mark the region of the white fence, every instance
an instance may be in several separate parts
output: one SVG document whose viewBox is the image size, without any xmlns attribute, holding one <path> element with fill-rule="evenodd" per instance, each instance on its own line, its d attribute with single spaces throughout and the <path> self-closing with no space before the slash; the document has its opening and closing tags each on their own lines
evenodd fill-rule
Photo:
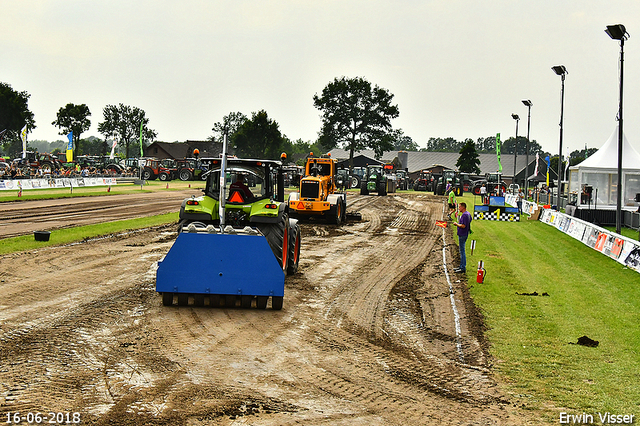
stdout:
<svg viewBox="0 0 640 426">
<path fill-rule="evenodd" d="M 15 191 L 35 189 L 66 188 L 91 187 L 94 186 L 108 186 L 117 185 L 117 181 L 116 178 L 108 177 L 83 177 L 78 178 L 61 178 L 39 179 L 0 180 L 0 190 L 11 190 Z"/>
</svg>

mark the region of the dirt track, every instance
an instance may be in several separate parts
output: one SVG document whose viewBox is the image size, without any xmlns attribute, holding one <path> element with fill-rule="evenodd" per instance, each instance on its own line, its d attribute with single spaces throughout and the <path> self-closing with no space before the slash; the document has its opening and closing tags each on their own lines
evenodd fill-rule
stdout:
<svg viewBox="0 0 640 426">
<path fill-rule="evenodd" d="M 176 307 L 162 307 L 160 295 L 154 292 L 156 262 L 164 256 L 176 236 L 173 226 L 82 243 L 0 257 L 0 416 L 7 412 L 80 412 L 83 424 L 118 425 L 289 425 L 447 425 L 537 424 L 528 413 L 514 408 L 497 387 L 490 372 L 479 319 L 459 275 L 452 273 L 458 250 L 449 233 L 434 225 L 442 216 L 442 200 L 424 193 L 382 196 L 349 196 L 349 210 L 360 210 L 364 220 L 341 227 L 310 222 L 302 225 L 303 241 L 300 272 L 287 278 L 283 311 Z M 461 317 L 457 332 L 453 305 Z M 448 283 L 442 255 L 447 257 Z"/>
</svg>

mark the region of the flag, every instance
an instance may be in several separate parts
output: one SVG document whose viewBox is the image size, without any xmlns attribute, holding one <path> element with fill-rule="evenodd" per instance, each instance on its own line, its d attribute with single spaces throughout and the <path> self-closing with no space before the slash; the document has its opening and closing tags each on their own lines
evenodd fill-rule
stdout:
<svg viewBox="0 0 640 426">
<path fill-rule="evenodd" d="M 436 220 L 436 226 L 438 226 L 442 228 L 446 228 L 447 226 L 447 222 L 445 221 L 440 220 Z"/>
<path fill-rule="evenodd" d="M 501 150 L 500 133 L 497 133 L 496 138 L 496 149 L 498 164 L 498 172 L 500 173 L 502 172 L 501 157 Z"/>
<path fill-rule="evenodd" d="M 539 172 L 539 153 L 536 153 L 536 165 L 534 173 L 534 176 L 537 176 Z"/>
<path fill-rule="evenodd" d="M 25 125 L 22 129 L 20 134 L 23 146 L 22 158 L 26 158 L 27 135 L 27 126 L 25 123 Z"/>
<path fill-rule="evenodd" d="M 142 137 L 143 127 L 143 121 L 141 121 L 140 128 L 140 157 L 142 157 L 144 156 L 143 151 L 143 141 Z"/>
<path fill-rule="evenodd" d="M 548 156 L 545 157 L 545 162 L 547 163 L 547 167 L 546 182 L 547 187 L 549 187 L 549 182 L 550 176 L 549 178 L 550 161 L 550 157 Z"/>
<path fill-rule="evenodd" d="M 113 159 L 114 159 L 115 153 L 115 149 L 117 145 L 117 141 L 114 139 L 111 150 L 110 157 L 108 158 Z"/>
<path fill-rule="evenodd" d="M 66 135 L 68 140 L 66 152 L 66 158 L 67 162 L 72 162 L 73 160 L 73 132 L 71 131 Z"/>
<path fill-rule="evenodd" d="M 570 159 L 569 150 L 567 146 L 565 151 L 566 153 L 565 157 L 566 161 L 566 163 L 564 175 L 565 180 L 567 180 L 567 175 L 570 162 Z"/>
</svg>

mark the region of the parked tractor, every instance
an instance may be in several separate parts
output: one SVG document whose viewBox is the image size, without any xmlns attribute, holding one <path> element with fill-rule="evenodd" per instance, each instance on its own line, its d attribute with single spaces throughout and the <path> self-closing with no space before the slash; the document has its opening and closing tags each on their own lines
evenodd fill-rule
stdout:
<svg viewBox="0 0 640 426">
<path fill-rule="evenodd" d="M 241 307 L 250 308 L 253 304 L 260 309 L 265 309 L 270 297 L 272 309 L 280 310 L 283 305 L 285 274 L 293 274 L 297 272 L 299 262 L 301 235 L 297 220 L 289 218 L 284 197 L 282 162 L 269 160 L 253 160 L 221 157 L 212 161 L 202 196 L 184 199 L 180 211 L 179 235 L 164 259 L 158 265 L 156 281 L 156 291 L 162 294 L 163 306 L 173 305 L 175 297 L 178 305 L 188 305 L 192 298 L 194 306 L 204 306 L 207 299 L 210 307 L 220 307 L 233 308 L 239 302 Z M 244 182 L 250 177 L 256 183 L 252 190 Z M 222 152 L 226 152 L 226 136 Z"/>
<path fill-rule="evenodd" d="M 200 160 L 193 158 L 184 158 L 186 159 L 176 160 L 177 177 L 182 181 L 198 180 L 202 180 L 207 179 L 203 176 L 204 170 L 199 166 Z"/>
<path fill-rule="evenodd" d="M 435 188 L 435 182 L 437 182 L 437 177 L 427 170 L 421 170 L 418 175 L 417 179 L 413 183 L 413 191 L 433 191 Z"/>
<path fill-rule="evenodd" d="M 304 218 L 316 216 L 325 218 L 329 222 L 339 225 L 345 221 L 347 204 L 345 192 L 339 193 L 336 185 L 337 173 L 336 160 L 326 156 L 317 157 L 309 156 L 306 161 L 304 175 L 300 181 L 300 192 L 293 192 L 289 195 L 288 204 L 289 212 L 293 217 Z"/>
<path fill-rule="evenodd" d="M 405 170 L 399 169 L 397 170 L 396 171 L 396 179 L 397 189 L 400 190 L 408 190 L 410 187 L 408 172 Z"/>
<path fill-rule="evenodd" d="M 33 171 L 41 169 L 44 174 L 49 174 L 53 171 L 61 168 L 62 166 L 61 162 L 54 156 L 48 153 L 42 153 L 27 151 L 25 154 L 25 158 L 17 158 L 12 161 L 12 164 L 17 168 L 21 169 L 23 174 L 27 176 Z"/>
<path fill-rule="evenodd" d="M 377 192 L 378 196 L 383 196 L 387 195 L 387 178 L 382 165 L 369 165 L 366 167 L 366 171 L 361 184 L 360 195 L 368 195 L 372 192 Z"/>
<path fill-rule="evenodd" d="M 155 180 L 156 178 L 162 181 L 168 181 L 174 179 L 176 171 L 175 167 L 171 164 L 164 164 L 160 160 L 152 158 L 147 158 L 144 166 L 142 172 L 142 178 L 145 180 Z"/>
<path fill-rule="evenodd" d="M 458 196 L 462 196 L 464 192 L 462 179 L 457 171 L 453 170 L 444 170 L 442 176 L 438 178 L 436 186 L 434 191 L 434 195 L 446 195 L 447 187 L 449 184 L 454 192 Z"/>
<path fill-rule="evenodd" d="M 502 173 L 486 173 L 484 179 L 479 180 L 475 181 L 472 191 L 474 195 L 480 195 L 480 189 L 484 184 L 487 190 L 487 194 L 501 195 L 505 193 L 507 189 L 507 185 L 502 179 Z"/>
</svg>

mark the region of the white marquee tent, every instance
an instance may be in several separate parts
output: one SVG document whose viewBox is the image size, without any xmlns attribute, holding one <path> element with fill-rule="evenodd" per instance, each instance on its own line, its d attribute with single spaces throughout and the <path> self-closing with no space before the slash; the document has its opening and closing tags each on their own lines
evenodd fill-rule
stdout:
<svg viewBox="0 0 640 426">
<path fill-rule="evenodd" d="M 577 206 L 588 204 L 580 195 L 585 184 L 593 188 L 591 207 L 596 203 L 598 208 L 617 207 L 617 179 L 618 157 L 618 126 L 602 147 L 590 157 L 578 164 L 569 168 L 569 191 L 578 195 Z M 634 197 L 640 192 L 640 155 L 632 146 L 623 134 L 622 183 L 622 207 L 635 210 L 639 206 Z"/>
</svg>

